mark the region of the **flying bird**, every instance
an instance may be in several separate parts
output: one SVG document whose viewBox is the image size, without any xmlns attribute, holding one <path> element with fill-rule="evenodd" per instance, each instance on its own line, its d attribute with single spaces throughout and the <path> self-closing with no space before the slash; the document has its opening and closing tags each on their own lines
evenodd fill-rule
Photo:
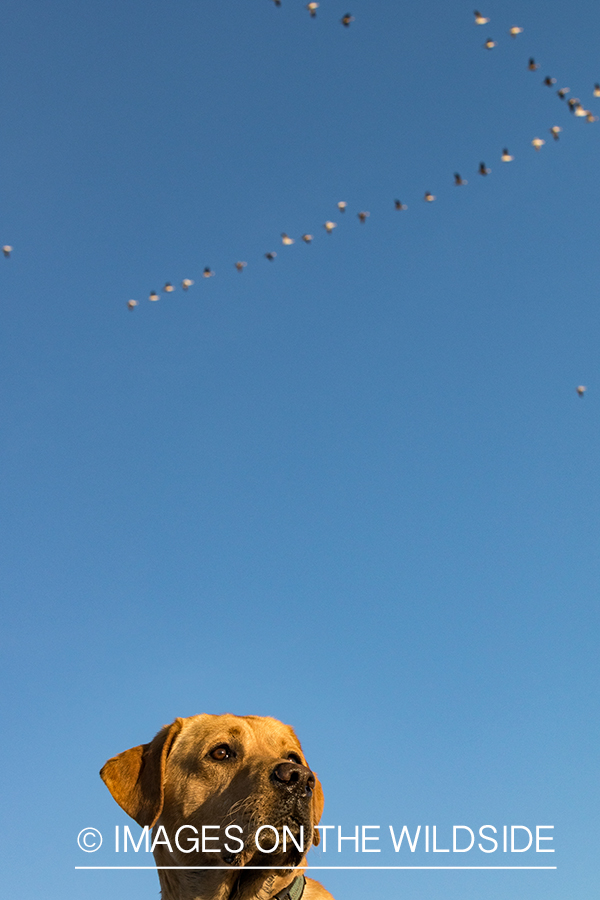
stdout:
<svg viewBox="0 0 600 900">
<path fill-rule="evenodd" d="M 365 220 L 370 216 L 370 212 L 359 212 L 358 215 L 360 222 L 364 224 Z"/>
<path fill-rule="evenodd" d="M 551 87 L 556 83 L 556 79 L 552 77 L 548 76 L 544 79 L 544 82 L 543 82 L 546 86 Z"/>
<path fill-rule="evenodd" d="M 277 253 L 275 252 L 267 252 L 265 255 L 266 258 L 271 261 L 275 259 L 277 255 Z"/>
<path fill-rule="evenodd" d="M 599 98 L 600 98 L 600 83 L 596 83 L 594 86 L 594 90 L 593 93 L 594 97 Z"/>
<path fill-rule="evenodd" d="M 523 32 L 523 28 L 518 26 L 514 26 L 510 28 L 509 33 L 512 38 L 516 38 L 517 36 Z"/>
<path fill-rule="evenodd" d="M 336 204 L 340 212 L 345 212 L 347 205 L 348 204 L 344 201 L 340 201 Z"/>
<path fill-rule="evenodd" d="M 545 143 L 545 140 L 537 137 L 533 139 L 531 143 L 535 150 L 538 152 Z"/>
<path fill-rule="evenodd" d="M 152 291 L 149 296 L 149 300 L 152 301 L 158 301 L 159 299 L 159 294 L 154 291 Z"/>
<path fill-rule="evenodd" d="M 2 248 L 3 254 L 6 258 L 10 257 L 13 247 L 9 245 L 4 245 Z"/>
<path fill-rule="evenodd" d="M 277 6 L 281 6 L 281 0 L 274 0 L 275 5 Z"/>
<path fill-rule="evenodd" d="M 183 290 L 186 291 L 194 284 L 194 281 L 188 278 L 187 278 L 182 281 L 181 285 Z"/>
<path fill-rule="evenodd" d="M 552 126 L 549 130 L 553 137 L 555 141 L 559 141 L 559 135 L 562 130 L 563 129 L 559 126 L 555 125 L 556 126 Z"/>
<path fill-rule="evenodd" d="M 282 244 L 287 246 L 290 245 L 294 244 L 294 240 L 285 233 L 281 233 Z"/>
<path fill-rule="evenodd" d="M 483 16 L 480 12 L 476 10 L 474 13 L 475 20 L 475 24 L 478 25 L 483 25 L 488 23 L 489 22 L 489 18 Z"/>
<path fill-rule="evenodd" d="M 539 67 L 539 65 L 535 62 L 534 58 L 530 58 L 529 61 L 528 65 L 528 69 L 531 71 L 536 71 Z"/>
<path fill-rule="evenodd" d="M 426 192 L 424 196 L 424 200 L 427 202 L 431 202 L 435 201 L 436 197 L 432 193 L 428 192 Z"/>
<path fill-rule="evenodd" d="M 570 88 L 566 87 L 558 90 L 557 91 L 557 95 L 558 95 L 560 99 L 564 99 L 566 95 L 570 92 Z"/>
<path fill-rule="evenodd" d="M 484 162 L 481 162 L 478 170 L 479 174 L 485 176 L 491 173 L 491 169 L 490 169 L 486 167 Z"/>
<path fill-rule="evenodd" d="M 353 16 L 349 14 L 345 14 L 341 20 L 341 22 L 345 27 L 349 27 L 350 24 L 355 20 Z"/>
<path fill-rule="evenodd" d="M 306 8 L 309 12 L 311 17 L 316 17 L 316 11 L 319 6 L 319 2 L 309 2 L 306 7 Z"/>
<path fill-rule="evenodd" d="M 235 268 L 236 268 L 238 272 L 242 272 L 243 270 L 247 265 L 247 263 L 243 261 L 239 261 L 235 263 Z"/>
<path fill-rule="evenodd" d="M 588 111 L 586 118 L 588 122 L 593 122 L 598 121 L 598 116 L 593 115 L 592 111 Z"/>
<path fill-rule="evenodd" d="M 484 47 L 487 49 L 491 49 L 495 47 L 496 43 L 493 39 L 489 38 L 485 41 Z"/>
<path fill-rule="evenodd" d="M 307 233 L 302 235 L 302 240 L 306 243 L 311 243 L 313 239 L 313 235 Z"/>
<path fill-rule="evenodd" d="M 396 199 L 394 202 L 395 209 L 399 211 L 406 210 L 407 206 L 403 204 L 400 200 Z"/>
<path fill-rule="evenodd" d="M 167 282 L 164 286 L 163 291 L 167 293 L 173 292 L 175 289 L 173 285 L 171 283 Z"/>
<path fill-rule="evenodd" d="M 127 304 L 128 308 L 132 310 L 138 305 L 138 301 L 134 300 L 135 299 L 130 299 Z"/>
<path fill-rule="evenodd" d="M 504 148 L 503 153 L 502 151 L 501 161 L 506 162 L 510 162 L 514 160 L 514 158 L 509 152 L 507 148 Z"/>
<path fill-rule="evenodd" d="M 203 277 L 208 278 L 209 278 L 215 275 L 215 272 L 212 270 L 208 266 L 204 268 L 203 273 Z"/>
<path fill-rule="evenodd" d="M 576 117 L 583 117 L 587 118 L 592 113 L 586 109 L 579 103 L 575 108 L 574 112 Z"/>
<path fill-rule="evenodd" d="M 576 389 L 579 397 L 583 398 L 584 394 L 586 390 L 586 386 L 582 385 L 579 385 Z"/>
<path fill-rule="evenodd" d="M 455 173 L 454 176 L 454 182 L 456 186 L 460 186 L 465 185 L 468 183 L 466 180 L 461 177 L 459 173 Z"/>
<path fill-rule="evenodd" d="M 324 223 L 324 227 L 328 233 L 331 233 L 336 226 L 337 228 L 337 224 L 329 220 Z"/>
</svg>

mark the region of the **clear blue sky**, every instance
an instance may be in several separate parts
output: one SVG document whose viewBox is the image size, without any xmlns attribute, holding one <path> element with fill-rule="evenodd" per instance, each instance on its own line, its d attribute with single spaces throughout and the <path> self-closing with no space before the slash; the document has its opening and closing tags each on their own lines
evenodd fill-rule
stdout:
<svg viewBox="0 0 600 900">
<path fill-rule="evenodd" d="M 2 411 L 3 772 L 5 804 L 2 851 L 8 896 L 52 900 L 144 899 L 159 894 L 156 873 L 82 873 L 75 837 L 85 825 L 109 830 L 127 821 L 96 774 L 108 756 L 149 739 L 168 720 L 201 712 L 270 714 L 294 725 L 326 791 L 324 823 L 400 825 L 554 824 L 557 872 L 324 873 L 322 879 L 338 900 L 383 896 L 415 900 L 588 900 L 598 892 L 598 552 L 600 124 L 573 117 L 554 90 L 565 85 L 598 115 L 600 8 L 595 0 L 485 0 L 489 26 L 473 25 L 473 2 L 323 1 L 313 21 L 301 0 L 169 0 L 21 0 L 2 9 L 0 243 L 15 247 L 10 259 L 0 258 Z M 148 293 L 187 276 L 197 283 L 150 304 Z M 383 853 L 367 862 L 399 864 L 396 853 Z M 524 853 L 515 864 L 549 864 Z M 338 21 L 347 11 L 357 19 L 347 30 Z M 282 230 L 297 239 L 291 248 L 280 245 Z M 536 135 L 547 140 L 539 154 L 529 144 Z M 481 160 L 493 170 L 487 179 L 476 174 Z M 506 34 L 512 24 L 525 28 L 515 41 Z M 564 129 L 555 143 L 547 131 L 555 123 Z M 331 236 L 321 227 L 327 218 L 339 223 Z M 94 862 L 112 864 L 104 847 Z M 505 145 L 516 160 L 499 162 Z M 455 188 L 454 171 L 470 182 Z"/>
</svg>

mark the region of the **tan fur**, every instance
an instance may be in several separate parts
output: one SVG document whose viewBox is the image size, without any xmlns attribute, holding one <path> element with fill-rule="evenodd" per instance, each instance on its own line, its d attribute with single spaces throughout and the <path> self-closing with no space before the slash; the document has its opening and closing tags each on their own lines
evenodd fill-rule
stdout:
<svg viewBox="0 0 600 900">
<path fill-rule="evenodd" d="M 224 843 L 237 850 L 239 846 L 224 835 L 227 825 L 239 825 L 243 830 L 244 849 L 236 855 L 230 869 L 198 870 L 159 870 L 163 900 L 270 900 L 306 868 L 306 858 L 295 851 L 289 840 L 286 855 L 281 851 L 283 828 L 286 824 L 298 839 L 300 823 L 304 825 L 304 850 L 319 843 L 318 825 L 323 809 L 323 793 L 317 775 L 311 797 L 297 795 L 273 781 L 273 770 L 295 753 L 301 766 L 308 767 L 299 742 L 292 728 L 272 718 L 201 715 L 178 719 L 162 729 L 150 743 L 127 750 L 109 760 L 100 773 L 115 800 L 139 825 L 153 827 L 154 838 L 164 828 L 173 849 L 158 844 L 154 851 L 157 866 L 226 866 Z M 221 848 L 219 853 L 198 851 L 182 852 L 175 844 L 175 833 L 183 825 L 194 825 L 201 837 L 203 825 L 220 826 L 207 834 L 219 839 L 209 846 Z M 280 837 L 279 848 L 271 853 L 260 853 L 253 840 L 257 827 L 268 824 L 277 829 Z M 302 900 L 333 900 L 330 894 L 316 881 L 308 878 Z M 214 760 L 210 751 L 226 743 L 234 752 L 227 760 Z M 183 829 L 178 843 L 185 848 L 189 837 L 196 837 L 190 829 Z M 261 845 L 268 850 L 270 831 L 261 834 Z M 265 870 L 242 869 L 238 867 L 265 865 Z M 286 870 L 268 871 L 271 866 L 286 866 Z"/>
</svg>

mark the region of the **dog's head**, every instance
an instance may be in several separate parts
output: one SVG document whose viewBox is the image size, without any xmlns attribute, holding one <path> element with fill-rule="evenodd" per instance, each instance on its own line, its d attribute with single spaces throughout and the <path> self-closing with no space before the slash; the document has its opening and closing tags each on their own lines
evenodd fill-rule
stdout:
<svg viewBox="0 0 600 900">
<path fill-rule="evenodd" d="M 173 848 L 171 862 L 179 865 L 294 866 L 299 864 L 311 845 L 319 843 L 318 823 L 323 809 L 323 793 L 317 777 L 309 768 L 293 729 L 272 718 L 226 715 L 200 715 L 183 719 L 179 718 L 161 730 L 152 742 L 128 750 L 109 760 L 101 771 L 101 776 L 118 804 L 141 826 L 163 826 Z M 219 826 L 207 832 L 205 851 L 194 849 L 194 836 L 202 833 L 202 826 Z M 185 825 L 193 827 L 180 831 L 177 848 L 175 833 Z M 161 846 L 161 862 L 165 859 Z"/>
</svg>

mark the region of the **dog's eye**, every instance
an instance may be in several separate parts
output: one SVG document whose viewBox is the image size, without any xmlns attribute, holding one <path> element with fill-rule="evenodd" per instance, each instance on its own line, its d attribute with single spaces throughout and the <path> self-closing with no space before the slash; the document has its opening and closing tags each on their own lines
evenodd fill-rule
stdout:
<svg viewBox="0 0 600 900">
<path fill-rule="evenodd" d="M 221 744 L 212 750 L 209 755 L 215 760 L 220 761 L 227 759 L 234 755 L 229 745 L 225 744 Z"/>
<path fill-rule="evenodd" d="M 300 757 L 295 753 L 289 753 L 287 757 L 290 761 L 294 762 L 301 765 L 302 763 Z"/>
</svg>

